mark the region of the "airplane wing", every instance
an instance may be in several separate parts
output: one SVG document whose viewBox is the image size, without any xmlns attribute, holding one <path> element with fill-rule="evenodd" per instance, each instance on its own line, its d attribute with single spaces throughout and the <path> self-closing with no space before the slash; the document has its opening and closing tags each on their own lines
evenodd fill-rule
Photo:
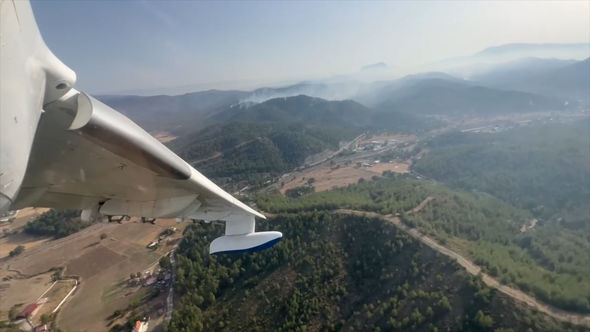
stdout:
<svg viewBox="0 0 590 332">
<path fill-rule="evenodd" d="M 281 232 L 255 232 L 255 217 L 266 218 L 221 189 L 128 118 L 92 97 L 73 88 L 76 80 L 76 74 L 52 54 L 43 41 L 38 30 L 29 1 L 1 0 L 0 5 L 1 42 L 0 73 L 0 211 L 34 206 L 83 209 L 82 218 L 86 220 L 96 219 L 102 216 L 128 215 L 150 218 L 181 218 L 225 221 L 225 235 L 214 240 L 210 246 L 210 253 L 252 251 L 267 248 L 282 238 Z"/>
</svg>

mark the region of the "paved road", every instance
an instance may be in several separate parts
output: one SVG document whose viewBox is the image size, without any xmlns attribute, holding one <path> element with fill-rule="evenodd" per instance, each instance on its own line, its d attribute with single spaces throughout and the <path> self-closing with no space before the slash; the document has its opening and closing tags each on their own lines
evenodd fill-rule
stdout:
<svg viewBox="0 0 590 332">
<path fill-rule="evenodd" d="M 439 244 L 431 238 L 421 233 L 416 228 L 411 228 L 402 223 L 399 218 L 391 215 L 383 215 L 372 212 L 353 210 L 341 209 L 336 212 L 348 214 L 363 215 L 381 218 L 392 223 L 400 229 L 429 247 L 455 260 L 469 273 L 473 275 L 481 274 L 483 282 L 488 286 L 494 288 L 518 301 L 523 302 L 531 307 L 548 315 L 556 319 L 578 325 L 582 325 L 590 327 L 590 315 L 586 315 L 568 312 L 547 304 L 543 303 L 531 296 L 517 289 L 502 284 L 496 279 L 485 273 L 481 272 L 481 268 L 460 254 L 450 249 Z M 431 198 L 430 197 L 419 205 L 423 207 Z M 417 212 L 415 208 L 412 212 Z"/>
</svg>

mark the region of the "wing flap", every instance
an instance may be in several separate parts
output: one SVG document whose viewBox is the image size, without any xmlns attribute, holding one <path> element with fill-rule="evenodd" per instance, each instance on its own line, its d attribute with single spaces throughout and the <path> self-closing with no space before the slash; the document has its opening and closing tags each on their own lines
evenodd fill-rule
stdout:
<svg viewBox="0 0 590 332">
<path fill-rule="evenodd" d="M 226 221 L 226 235 L 213 241 L 210 252 L 229 252 L 260 249 L 278 241 L 282 235 L 278 232 L 255 232 L 255 217 L 266 218 L 261 214 L 239 201 L 216 185 L 125 116 L 93 98 L 72 88 L 76 78 L 75 73 L 58 60 L 45 45 L 39 32 L 28 1 L 13 1 L 13 6 L 0 3 L 2 51 L 0 66 L 2 72 L 0 100 L 0 210 L 36 206 L 84 209 L 84 219 L 92 219 L 101 215 L 131 215 L 150 218 L 165 217 L 195 218 Z"/>
</svg>

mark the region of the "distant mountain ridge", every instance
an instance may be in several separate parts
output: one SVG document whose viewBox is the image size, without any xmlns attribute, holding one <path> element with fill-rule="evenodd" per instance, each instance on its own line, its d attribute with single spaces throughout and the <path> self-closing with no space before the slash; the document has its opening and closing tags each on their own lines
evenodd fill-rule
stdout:
<svg viewBox="0 0 590 332">
<path fill-rule="evenodd" d="M 590 57 L 582 61 L 528 57 L 489 66 L 468 80 L 442 72 L 427 72 L 410 75 L 394 80 L 363 83 L 341 80 L 319 82 L 307 81 L 284 87 L 266 87 L 250 91 L 228 90 L 230 91 L 210 90 L 174 96 L 161 95 L 153 96 L 99 96 L 102 101 L 127 115 L 151 132 L 168 131 L 179 137 L 200 130 L 216 123 L 234 120 L 268 122 L 321 120 L 313 117 L 324 116 L 323 123 L 331 122 L 335 125 L 371 126 L 376 123 L 384 127 L 378 119 L 389 119 L 382 114 L 393 114 L 398 120 L 400 114 L 427 115 L 441 114 L 446 115 L 476 114 L 480 115 L 516 112 L 559 110 L 571 108 L 579 102 L 583 104 L 590 102 Z M 501 53 L 514 49 L 544 48 L 548 45 L 534 46 L 527 44 L 514 44 L 485 50 L 479 53 Z M 422 123 L 414 119 L 405 119 L 410 123 Z M 554 49 L 574 46 L 553 45 Z M 290 100 L 283 106 L 281 100 Z M 288 108 L 298 109 L 299 114 Z M 387 126 L 394 121 L 386 121 Z M 375 118 L 374 113 L 381 113 Z"/>
<path fill-rule="evenodd" d="M 270 122 L 289 123 L 298 122 L 310 124 L 319 124 L 335 126 L 353 126 L 357 127 L 369 124 L 369 120 L 372 110 L 352 100 L 334 101 L 329 101 L 324 99 L 311 97 L 304 95 L 271 99 L 259 104 L 243 109 L 236 106 L 214 116 L 215 120 L 222 122 L 230 120 L 237 121 L 259 123 Z"/>
<path fill-rule="evenodd" d="M 508 44 L 490 47 L 471 55 L 454 57 L 441 60 L 430 65 L 431 70 L 437 70 L 447 72 L 454 75 L 467 78 L 474 75 L 480 74 L 491 69 L 495 66 L 504 63 L 532 57 L 536 58 L 570 60 L 575 60 L 579 61 L 590 57 L 590 43 L 571 43 L 565 44 L 549 43 L 545 44 L 523 43 L 517 43 L 515 44 Z"/>
<path fill-rule="evenodd" d="M 203 128 L 207 125 L 202 121 L 217 111 L 224 109 L 230 105 L 239 103 L 249 92 L 234 90 L 225 91 L 217 90 L 208 90 L 173 96 L 166 95 L 146 96 L 99 96 L 100 101 L 120 111 L 141 125 L 149 131 L 176 131 L 183 132 Z"/>
<path fill-rule="evenodd" d="M 368 71 L 375 70 L 382 70 L 388 67 L 389 66 L 385 63 L 383 62 L 380 62 L 376 63 L 363 66 L 361 69 L 361 71 L 365 71 L 370 70 Z"/>
<path fill-rule="evenodd" d="M 541 57 L 549 57 L 558 58 L 562 56 L 566 58 L 583 58 L 587 57 L 590 50 L 590 43 L 510 43 L 486 48 L 483 50 L 473 55 L 477 57 L 498 56 L 510 55 L 520 57 L 528 57 L 532 56 Z"/>
<path fill-rule="evenodd" d="M 473 79 L 488 86 L 542 94 L 546 95 L 557 96 L 574 100 L 579 100 L 585 103 L 590 103 L 590 58 L 580 61 L 549 59 L 528 58 L 517 61 L 505 63 L 479 75 L 475 75 Z"/>
<path fill-rule="evenodd" d="M 383 112 L 389 112 L 393 111 L 418 115 L 433 115 L 437 114 L 458 116 L 465 115 L 476 115 L 481 116 L 511 113 L 521 113 L 534 111 L 563 110 L 574 105 L 565 105 L 562 99 L 524 92 L 498 89 L 483 86 L 467 81 L 434 78 L 421 80 L 411 80 L 393 83 L 394 87 L 382 87 L 382 95 L 377 98 L 380 102 L 374 107 Z"/>
</svg>

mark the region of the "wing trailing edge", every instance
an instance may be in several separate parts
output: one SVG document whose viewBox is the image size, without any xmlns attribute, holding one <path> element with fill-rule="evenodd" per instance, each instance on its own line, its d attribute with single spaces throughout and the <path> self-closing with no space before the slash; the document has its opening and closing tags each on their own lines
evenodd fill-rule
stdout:
<svg viewBox="0 0 590 332">
<path fill-rule="evenodd" d="M 83 219 L 97 219 L 102 216 L 126 215 L 150 218 L 173 217 L 187 219 L 222 220 L 226 223 L 225 235 L 214 240 L 209 248 L 211 253 L 237 252 L 261 250 L 279 241 L 282 236 L 281 232 L 255 232 L 255 217 L 266 219 L 263 215 L 235 198 L 212 182 L 127 117 L 88 95 L 73 88 L 76 80 L 75 73 L 55 57 L 42 40 L 29 1 L 0 1 L 1 46 L 0 72 L 2 72 L 0 86 L 0 211 L 31 206 L 83 209 Z"/>
</svg>

